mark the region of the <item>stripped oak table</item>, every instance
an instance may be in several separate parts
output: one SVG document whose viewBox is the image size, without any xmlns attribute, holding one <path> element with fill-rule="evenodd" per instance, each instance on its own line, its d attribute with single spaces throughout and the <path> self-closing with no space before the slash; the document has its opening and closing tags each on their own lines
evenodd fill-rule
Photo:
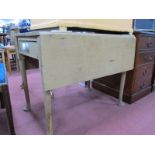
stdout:
<svg viewBox="0 0 155 155">
<path fill-rule="evenodd" d="M 48 134 L 53 134 L 52 119 L 52 98 L 51 96 L 54 89 L 83 81 L 88 81 L 93 79 L 118 73 L 122 73 L 120 88 L 119 99 L 119 103 L 123 105 L 122 98 L 126 74 L 126 71 L 133 69 L 134 64 L 135 50 L 135 37 L 130 34 L 122 34 L 124 35 L 86 33 L 64 32 L 41 32 L 30 32 L 22 34 L 18 34 L 16 37 L 17 41 L 17 56 L 19 60 L 20 69 L 22 77 L 24 90 L 26 99 L 26 103 L 25 110 L 28 111 L 31 109 L 30 99 L 25 66 L 25 58 L 27 57 L 39 60 L 39 68 L 41 72 L 42 82 L 43 85 L 44 101 L 47 129 Z"/>
</svg>

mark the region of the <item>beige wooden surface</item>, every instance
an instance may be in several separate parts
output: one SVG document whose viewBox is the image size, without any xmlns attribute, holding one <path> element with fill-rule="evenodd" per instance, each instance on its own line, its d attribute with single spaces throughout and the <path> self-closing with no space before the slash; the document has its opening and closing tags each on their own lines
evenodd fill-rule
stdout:
<svg viewBox="0 0 155 155">
<path fill-rule="evenodd" d="M 131 35 L 120 35 L 92 34 L 70 33 L 53 33 L 49 35 L 40 35 L 41 50 L 40 61 L 43 80 L 43 85 L 45 90 L 49 90 L 68 85 L 82 81 L 85 81 L 121 72 L 124 72 L 132 69 L 134 64 L 135 48 L 135 37 Z"/>
<path fill-rule="evenodd" d="M 133 20 L 131 19 L 31 19 L 31 28 L 32 30 L 39 29 L 47 28 L 60 27 L 72 27 L 89 28 L 95 29 L 106 30 L 128 32 L 133 32 L 132 24 Z"/>
</svg>

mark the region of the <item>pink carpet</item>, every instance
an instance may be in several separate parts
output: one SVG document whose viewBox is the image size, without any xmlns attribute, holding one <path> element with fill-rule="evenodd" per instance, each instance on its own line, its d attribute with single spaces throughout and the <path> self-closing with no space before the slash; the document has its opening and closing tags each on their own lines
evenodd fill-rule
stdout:
<svg viewBox="0 0 155 155">
<path fill-rule="evenodd" d="M 55 96 L 53 106 L 53 118 L 54 134 L 106 134 L 110 135 L 119 134 L 155 134 L 155 92 L 145 97 L 131 105 L 127 105 L 122 107 L 117 105 L 117 99 L 102 93 L 96 90 L 89 91 L 79 84 L 77 84 L 70 86 L 61 88 L 55 90 Z M 9 83 L 9 88 L 10 92 L 13 111 L 14 122 L 15 126 L 16 134 L 23 135 L 35 135 L 46 134 L 45 121 L 43 100 L 43 96 L 41 83 L 40 72 L 37 70 L 28 71 L 28 78 L 30 94 L 32 106 L 32 112 L 25 112 L 22 110 L 25 103 L 24 91 L 20 89 L 21 77 L 19 73 L 13 73 L 8 77 Z"/>
</svg>

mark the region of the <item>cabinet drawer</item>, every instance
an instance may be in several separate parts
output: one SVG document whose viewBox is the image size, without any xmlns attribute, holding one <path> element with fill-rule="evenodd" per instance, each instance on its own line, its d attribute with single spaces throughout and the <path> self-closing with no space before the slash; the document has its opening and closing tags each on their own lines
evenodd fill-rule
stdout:
<svg viewBox="0 0 155 155">
<path fill-rule="evenodd" d="M 37 40 L 25 40 L 23 39 L 18 41 L 19 47 L 19 53 L 29 56 L 33 58 L 39 59 L 38 58 L 39 54 L 38 53 L 39 50 Z"/>
<path fill-rule="evenodd" d="M 138 39 L 137 48 L 138 50 L 145 49 L 150 49 L 155 48 L 155 37 L 154 36 L 140 35 L 139 35 Z"/>
<path fill-rule="evenodd" d="M 134 86 L 133 84 L 133 89 L 132 93 L 135 93 L 141 90 L 151 86 L 151 77 L 148 78 L 140 81 L 135 81 Z"/>
<path fill-rule="evenodd" d="M 149 52 L 139 53 L 136 54 L 135 63 L 135 65 L 136 67 L 143 64 L 151 62 L 154 62 L 155 56 L 155 50 L 154 52 L 150 51 Z"/>
<path fill-rule="evenodd" d="M 154 67 L 152 66 L 154 66 L 152 62 L 151 64 L 148 64 L 144 66 L 136 68 L 134 72 L 135 72 L 135 74 L 133 86 L 133 93 L 135 93 L 141 90 L 151 86 L 151 85 L 153 70 Z"/>
<path fill-rule="evenodd" d="M 137 68 L 136 67 L 134 72 L 135 74 L 134 81 L 141 81 L 145 79 L 152 78 L 153 71 L 154 65 L 153 63 L 149 63 L 151 64 L 147 64 L 143 66 Z"/>
</svg>

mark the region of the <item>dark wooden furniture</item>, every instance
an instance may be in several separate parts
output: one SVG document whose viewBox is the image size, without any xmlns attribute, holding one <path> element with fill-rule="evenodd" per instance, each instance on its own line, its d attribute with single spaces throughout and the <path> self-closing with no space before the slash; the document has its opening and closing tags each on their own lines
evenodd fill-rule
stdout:
<svg viewBox="0 0 155 155">
<path fill-rule="evenodd" d="M 1 108 L 5 108 L 6 109 L 6 113 L 7 115 L 8 121 L 10 132 L 12 135 L 15 135 L 14 123 L 13 122 L 12 110 L 10 98 L 8 86 L 7 81 L 7 77 L 4 83 L 0 83 L 0 106 Z"/>
<path fill-rule="evenodd" d="M 2 106 L 1 108 L 5 108 L 6 109 L 6 113 L 7 115 L 8 121 L 10 132 L 12 135 L 15 135 L 14 123 L 13 122 L 12 109 L 10 99 L 8 87 L 7 85 L 3 85 L 5 86 L 0 86 L 0 99 Z"/>
<path fill-rule="evenodd" d="M 136 40 L 136 53 L 135 58 L 134 69 L 130 71 L 127 72 L 124 94 L 123 96 L 123 100 L 129 103 L 132 103 L 137 100 L 150 93 L 153 81 L 154 59 L 155 61 L 155 33 L 147 32 L 135 32 Z M 105 78 L 96 79 L 93 81 L 92 86 L 97 89 L 104 92 L 116 97 L 118 97 L 118 93 L 120 82 L 120 74 L 115 74 L 115 75 L 104 77 Z"/>
</svg>

